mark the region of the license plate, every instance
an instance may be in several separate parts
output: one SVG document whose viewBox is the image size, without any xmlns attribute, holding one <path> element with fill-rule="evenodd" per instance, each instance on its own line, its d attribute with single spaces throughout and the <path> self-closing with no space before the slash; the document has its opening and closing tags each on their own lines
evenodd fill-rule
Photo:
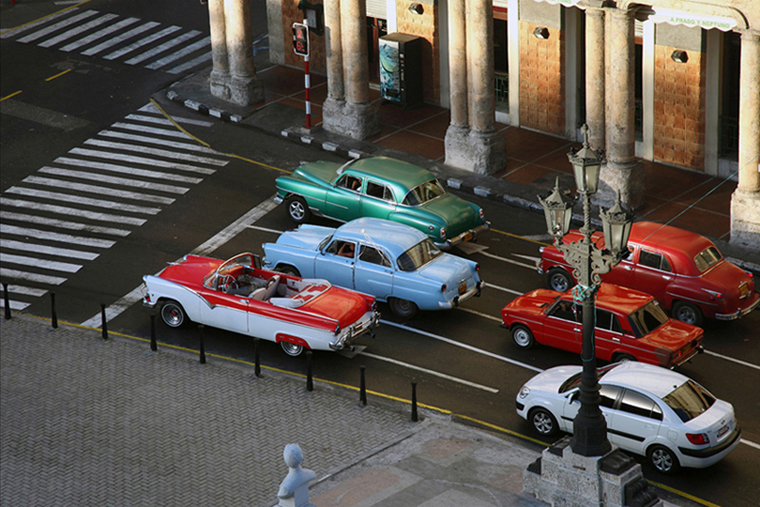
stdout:
<svg viewBox="0 0 760 507">
<path fill-rule="evenodd" d="M 462 237 L 462 241 L 466 241 L 465 242 L 472 240 L 473 236 L 473 232 L 472 234 L 471 232 L 466 234 Z"/>
<path fill-rule="evenodd" d="M 719 429 L 719 430 L 717 433 L 717 437 L 720 438 L 724 435 L 729 431 L 729 426 L 727 425 L 723 427 Z"/>
<path fill-rule="evenodd" d="M 749 288 L 746 282 L 742 282 L 742 283 L 739 288 L 740 296 L 741 299 L 745 298 L 749 293 Z"/>
<path fill-rule="evenodd" d="M 466 283 L 464 283 L 459 286 L 459 294 L 461 295 L 465 293 L 467 288 L 467 287 Z"/>
</svg>

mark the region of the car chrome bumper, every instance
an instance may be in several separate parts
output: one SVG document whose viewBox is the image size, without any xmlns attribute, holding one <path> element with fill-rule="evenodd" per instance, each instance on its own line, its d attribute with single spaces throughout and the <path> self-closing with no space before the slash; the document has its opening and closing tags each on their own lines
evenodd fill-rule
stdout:
<svg viewBox="0 0 760 507">
<path fill-rule="evenodd" d="M 480 296 L 482 290 L 487 284 L 481 279 L 473 288 L 463 294 L 456 296 L 450 301 L 445 301 L 439 302 L 439 309 L 449 309 L 457 307 L 457 306 L 475 296 Z"/>
<path fill-rule="evenodd" d="M 688 354 L 684 356 L 678 361 L 671 364 L 670 369 L 673 369 L 691 360 L 695 356 L 704 352 L 704 345 L 700 345 L 692 349 Z"/>
<path fill-rule="evenodd" d="M 748 307 L 743 309 L 739 309 L 735 312 L 730 314 L 715 314 L 715 319 L 720 320 L 735 320 L 740 318 L 757 309 L 760 305 L 760 295 L 756 291 L 755 296 L 755 301 Z"/>
<path fill-rule="evenodd" d="M 447 250 L 460 243 L 474 240 L 480 234 L 485 231 L 490 229 L 490 222 L 485 222 L 485 223 L 473 229 L 464 232 L 453 238 L 448 239 L 442 243 L 435 243 L 440 249 Z"/>
<path fill-rule="evenodd" d="M 379 326 L 380 314 L 377 310 L 366 313 L 364 319 L 358 323 L 350 327 L 346 330 L 334 341 L 329 343 L 329 347 L 333 350 L 341 350 L 351 343 L 354 339 L 366 334 L 374 335 L 374 329 Z"/>
</svg>

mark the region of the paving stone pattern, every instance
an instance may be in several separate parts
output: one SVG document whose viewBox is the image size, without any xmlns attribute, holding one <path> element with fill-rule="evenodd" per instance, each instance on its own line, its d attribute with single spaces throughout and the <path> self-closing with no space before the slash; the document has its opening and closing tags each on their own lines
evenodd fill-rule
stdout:
<svg viewBox="0 0 760 507">
<path fill-rule="evenodd" d="M 306 392 L 304 382 L 265 370 L 262 378 L 254 378 L 252 371 L 212 359 L 201 365 L 195 357 L 159 349 L 159 353 L 150 354 L 147 344 L 117 337 L 102 341 L 100 332 L 64 325 L 53 331 L 48 322 L 23 315 L 0 322 L 0 504 L 6 506 L 192 506 L 259 507 L 275 505 L 277 488 L 288 471 L 281 454 L 286 443 L 299 442 L 305 457 L 304 467 L 315 470 L 319 477 L 353 462 L 411 429 L 408 415 L 381 407 L 358 407 L 358 399 L 319 383 L 313 392 Z M 342 430 L 335 431 L 336 420 Z"/>
</svg>

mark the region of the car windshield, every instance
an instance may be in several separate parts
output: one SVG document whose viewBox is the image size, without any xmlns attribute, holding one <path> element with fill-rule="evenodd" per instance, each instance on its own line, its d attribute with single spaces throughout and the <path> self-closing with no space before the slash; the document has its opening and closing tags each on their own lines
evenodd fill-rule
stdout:
<svg viewBox="0 0 760 507">
<path fill-rule="evenodd" d="M 659 305 L 656 300 L 652 300 L 641 308 L 629 315 L 629 321 L 636 337 L 640 338 L 650 333 L 668 321 L 668 317 Z"/>
<path fill-rule="evenodd" d="M 705 271 L 712 266 L 722 259 L 722 256 L 715 246 L 710 246 L 695 256 L 694 261 L 697 268 L 701 273 Z"/>
<path fill-rule="evenodd" d="M 559 389 L 559 393 L 564 393 L 576 388 L 580 385 L 581 381 L 582 371 L 575 374 L 570 377 L 561 385 Z M 597 369 L 597 378 L 600 379 L 607 373 L 619 364 L 617 363 L 613 363 Z"/>
<path fill-rule="evenodd" d="M 700 415 L 709 409 L 715 403 L 716 398 L 704 388 L 692 380 L 688 380 L 662 399 L 669 407 L 671 407 L 681 420 L 686 422 Z"/>
<path fill-rule="evenodd" d="M 417 244 L 399 256 L 397 263 L 400 270 L 405 271 L 415 271 L 442 254 L 442 252 L 434 245 L 430 239 L 426 239 Z"/>
<path fill-rule="evenodd" d="M 415 206 L 432 200 L 446 193 L 443 187 L 437 179 L 431 179 L 409 191 L 404 199 L 403 203 L 411 206 Z"/>
<path fill-rule="evenodd" d="M 331 240 L 333 237 L 333 235 L 330 235 L 320 242 L 318 249 L 319 251 L 323 251 L 323 250 L 327 244 L 328 245 Z"/>
</svg>

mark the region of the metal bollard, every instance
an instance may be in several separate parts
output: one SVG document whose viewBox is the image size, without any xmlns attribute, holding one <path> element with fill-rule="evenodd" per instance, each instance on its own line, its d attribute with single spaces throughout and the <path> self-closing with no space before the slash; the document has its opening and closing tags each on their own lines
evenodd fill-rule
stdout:
<svg viewBox="0 0 760 507">
<path fill-rule="evenodd" d="M 204 340 L 204 325 L 200 324 L 199 323 L 198 327 L 200 343 L 200 354 L 199 361 L 202 365 L 206 363 L 206 358 Z"/>
<path fill-rule="evenodd" d="M 307 391 L 313 391 L 312 365 L 312 351 L 306 351 L 307 369 Z"/>
<path fill-rule="evenodd" d="M 360 372 L 360 404 L 366 407 L 367 403 L 366 387 L 365 378 L 365 365 L 359 366 Z"/>
<path fill-rule="evenodd" d="M 3 288 L 4 292 L 4 317 L 6 321 L 12 318 L 9 298 L 8 285 L 7 283 L 2 283 Z"/>
<path fill-rule="evenodd" d="M 412 392 L 412 403 L 411 422 L 418 422 L 417 404 L 416 389 L 417 384 L 415 380 L 411 382 Z"/>
<path fill-rule="evenodd" d="M 53 329 L 57 329 L 58 327 L 58 322 L 55 301 L 55 292 L 51 292 L 50 294 L 51 306 L 51 324 Z"/>
<path fill-rule="evenodd" d="M 101 308 L 101 312 L 102 330 L 102 338 L 105 340 L 109 339 L 108 338 L 107 321 L 106 319 L 105 304 L 100 303 Z"/>
<path fill-rule="evenodd" d="M 155 324 L 155 320 L 156 316 L 153 312 L 150 315 L 151 326 L 150 333 L 151 338 L 150 345 L 150 350 L 156 353 L 157 349 L 156 333 Z"/>
<path fill-rule="evenodd" d="M 254 372 L 256 377 L 260 377 L 261 373 L 260 360 L 260 338 L 254 338 L 254 348 L 255 368 Z"/>
</svg>

